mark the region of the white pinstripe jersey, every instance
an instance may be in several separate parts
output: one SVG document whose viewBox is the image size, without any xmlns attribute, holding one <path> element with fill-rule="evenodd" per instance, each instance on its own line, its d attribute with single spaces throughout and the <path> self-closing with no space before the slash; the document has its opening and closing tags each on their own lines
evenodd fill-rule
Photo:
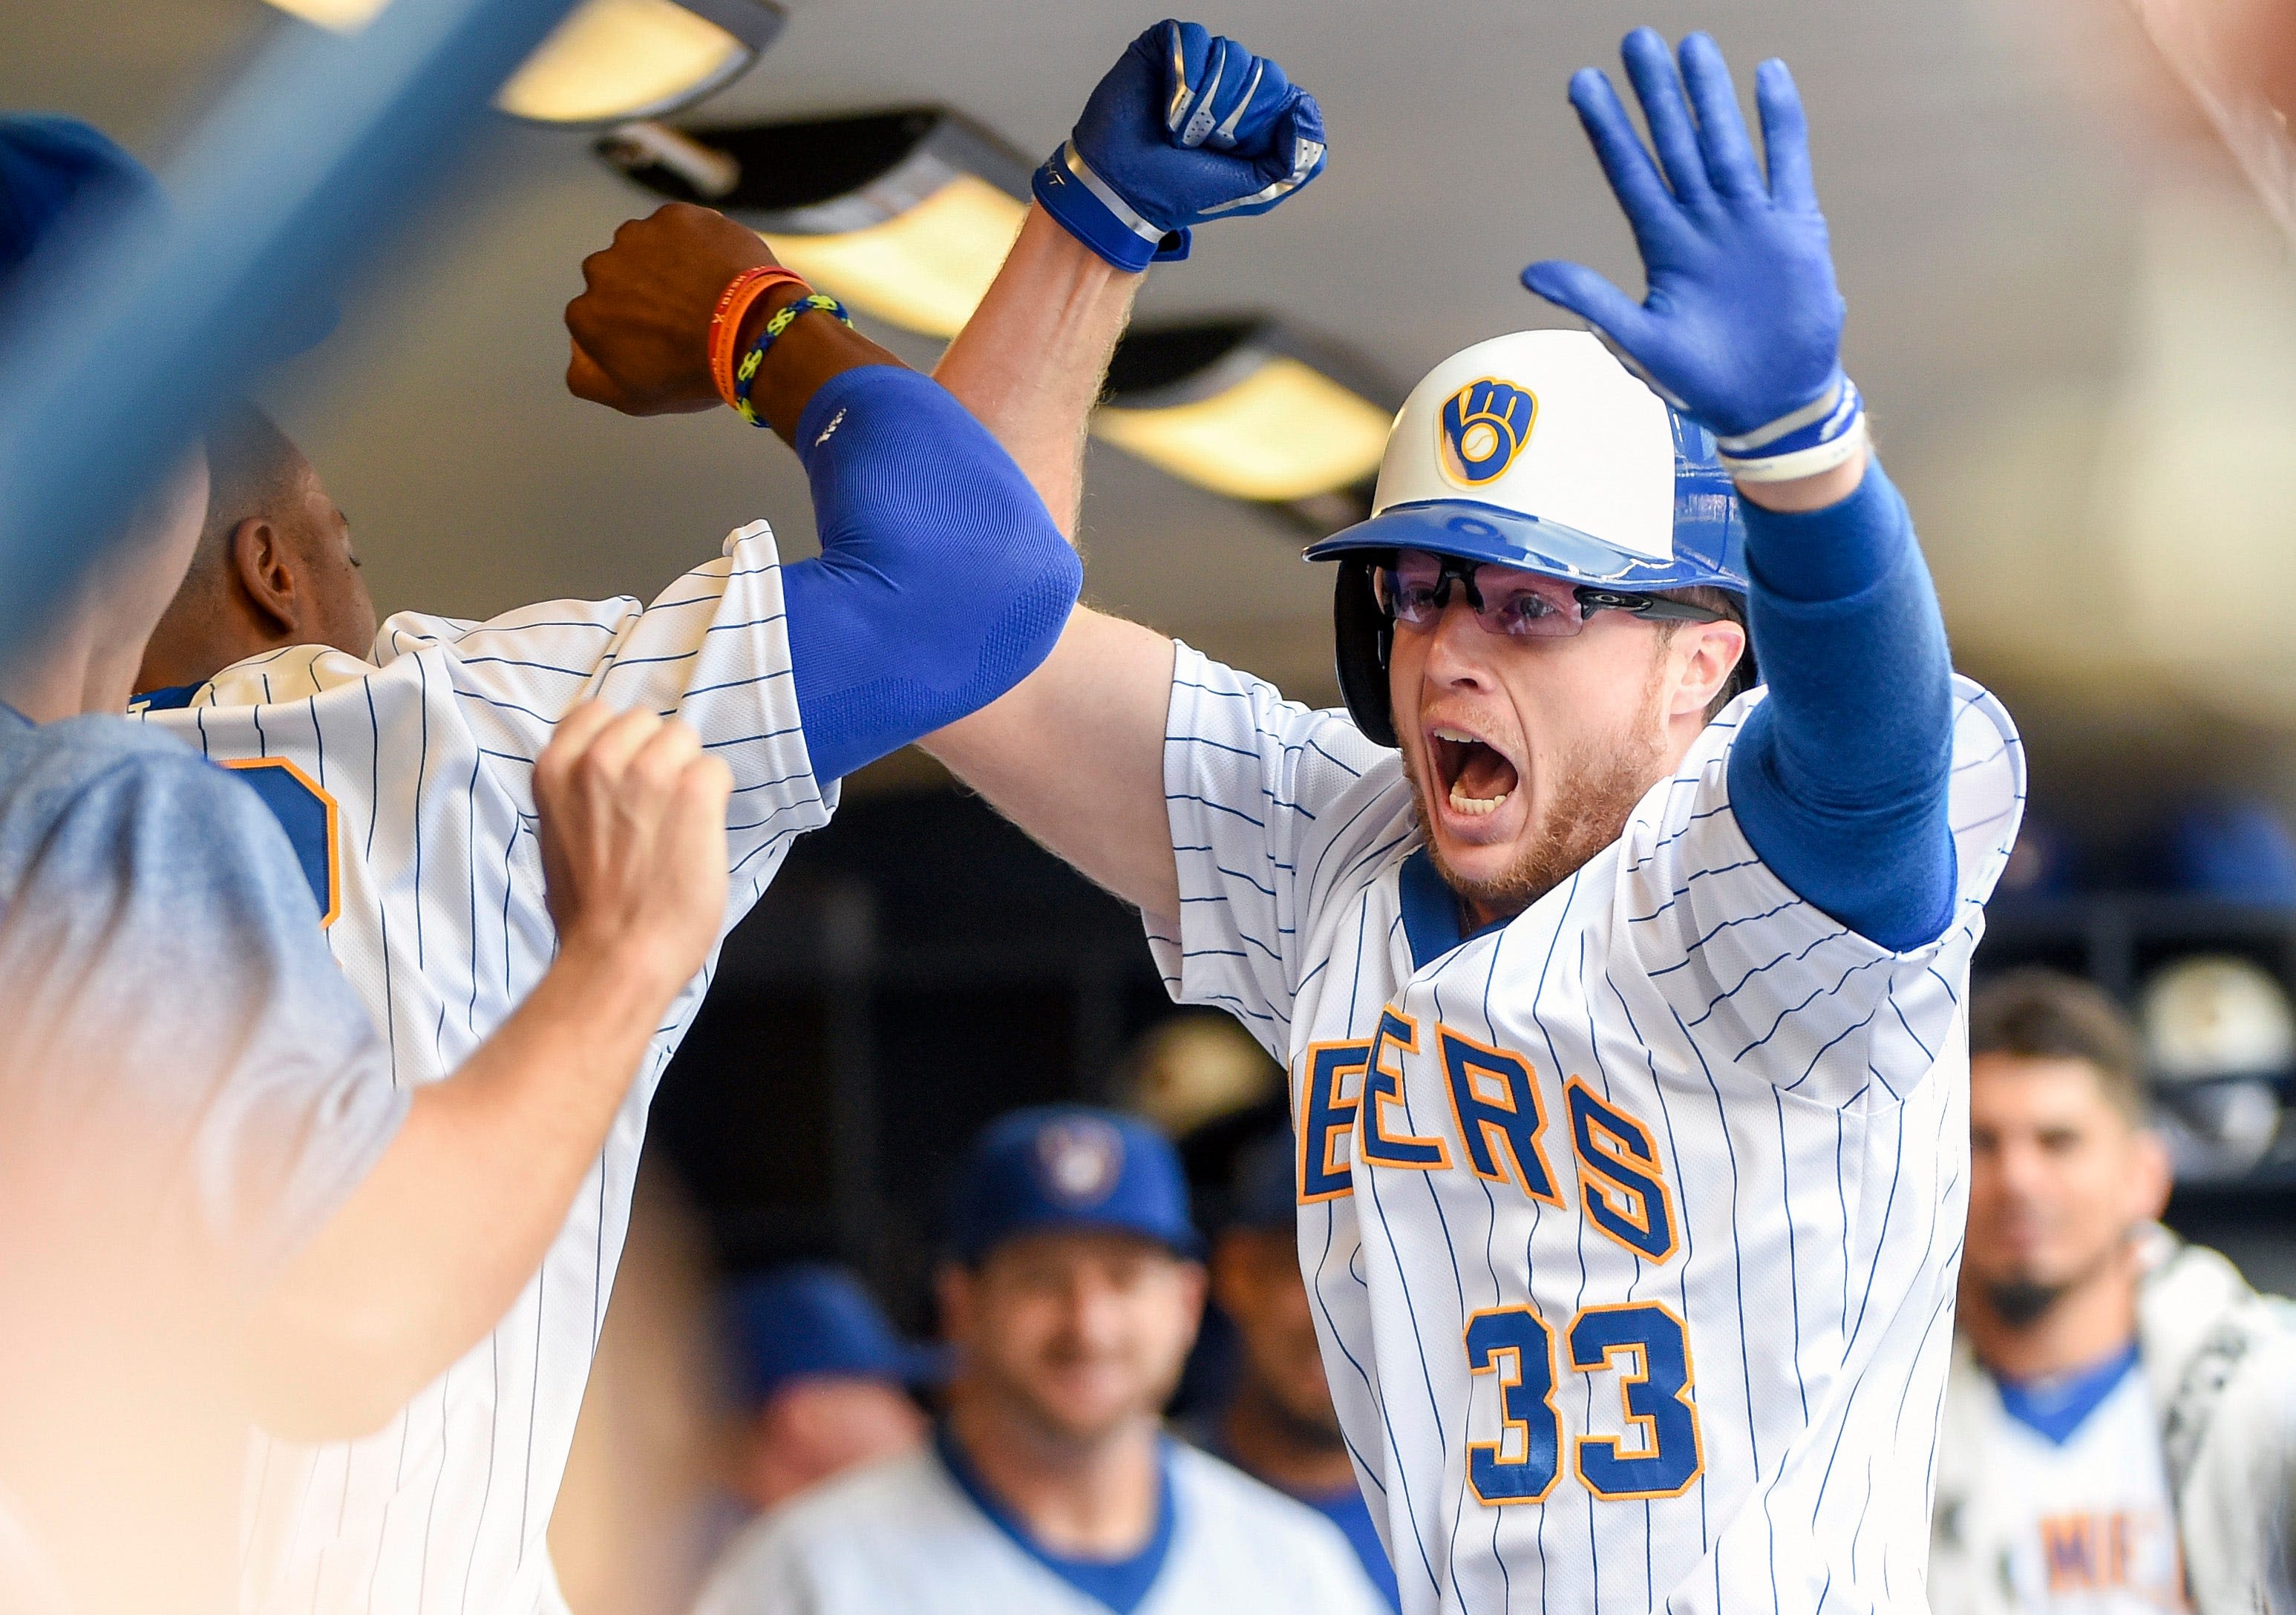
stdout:
<svg viewBox="0 0 2296 1615">
<path fill-rule="evenodd" d="M 1176 997 L 1229 1008 L 1290 1068 L 1300 1141 L 1300 1248 L 1332 1390 L 1360 1479 L 1390 1543 L 1407 1615 L 1628 1615 L 1632 1612 L 1923 1611 L 1931 1464 L 1966 1196 L 1966 973 L 1988 895 L 2022 812 L 2022 754 L 2007 715 L 1982 690 L 1957 680 L 1952 799 L 1960 904 L 1947 935 L 1924 949 L 1892 955 L 1798 898 L 1752 854 L 1728 807 L 1727 757 L 1752 693 L 1710 725 L 1674 775 L 1643 798 L 1620 839 L 1512 922 L 1459 941 L 1454 905 L 1423 855 L 1398 754 L 1372 746 L 1341 713 L 1315 713 L 1181 646 L 1169 711 L 1164 772 L 1183 901 L 1180 937 L 1151 939 Z"/>
<path fill-rule="evenodd" d="M 848 1472 L 806 1492 L 753 1522 L 726 1553 L 696 1604 L 695 1615 L 1111 1615 L 1108 1604 L 1075 1586 L 989 1514 L 931 1448 Z M 1386 1605 L 1338 1529 L 1312 1511 L 1205 1453 L 1175 1443 L 1165 1455 L 1171 1532 L 1153 1581 L 1130 1615 L 1387 1615 Z"/>
<path fill-rule="evenodd" d="M 247 775 L 279 811 L 316 881 L 332 883 L 330 947 L 386 1035 L 397 1083 L 427 1083 L 449 1074 L 509 1015 L 549 965 L 554 948 L 531 800 L 530 767 L 570 706 L 590 695 L 682 717 L 734 771 L 728 930 L 770 881 L 795 835 L 824 824 L 832 808 L 810 772 L 791 686 L 779 566 L 769 529 L 758 522 L 729 537 L 721 559 L 683 576 L 655 601 L 547 602 L 480 624 L 402 614 L 382 626 L 371 662 L 309 646 L 242 661 L 199 690 L 187 709 L 147 713 L 225 762 L 268 761 Z M 672 1004 L 564 1226 L 529 1285 L 496 1330 L 373 1437 L 316 1447 L 263 1440 L 250 1463 L 245 1607 L 269 1615 L 373 1611 L 414 1615 L 562 1608 L 544 1544 L 626 1229 L 648 1105 L 661 1071 L 697 1010 L 717 957 Z"/>
</svg>

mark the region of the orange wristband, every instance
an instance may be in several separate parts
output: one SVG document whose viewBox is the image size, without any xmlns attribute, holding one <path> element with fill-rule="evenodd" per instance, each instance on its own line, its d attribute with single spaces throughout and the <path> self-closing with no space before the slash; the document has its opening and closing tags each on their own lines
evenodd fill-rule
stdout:
<svg viewBox="0 0 2296 1615">
<path fill-rule="evenodd" d="M 730 282 L 719 299 L 709 331 L 708 358 L 712 381 L 722 400 L 734 407 L 733 369 L 741 325 L 756 300 L 773 287 L 783 283 L 805 284 L 800 275 L 776 265 L 761 265 L 743 271 Z"/>
</svg>

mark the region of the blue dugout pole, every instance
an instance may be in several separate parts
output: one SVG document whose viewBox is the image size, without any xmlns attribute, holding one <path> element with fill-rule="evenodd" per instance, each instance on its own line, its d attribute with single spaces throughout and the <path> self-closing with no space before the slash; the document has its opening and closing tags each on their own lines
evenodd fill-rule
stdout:
<svg viewBox="0 0 2296 1615">
<path fill-rule="evenodd" d="M 574 0 L 394 0 L 370 26 L 348 37 L 292 27 L 242 76 L 166 174 L 169 208 L 95 219 L 28 265 L 0 338 L 0 657 L 12 653 L 86 566 L 99 564 L 107 544 L 205 425 L 276 353 L 279 336 L 364 253 L 388 241 L 412 202 L 450 166 L 497 87 L 570 8 Z"/>
</svg>

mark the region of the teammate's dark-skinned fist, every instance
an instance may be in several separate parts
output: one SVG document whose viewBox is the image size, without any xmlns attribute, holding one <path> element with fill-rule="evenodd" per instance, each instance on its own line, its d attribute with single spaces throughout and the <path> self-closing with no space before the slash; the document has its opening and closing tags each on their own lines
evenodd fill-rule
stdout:
<svg viewBox="0 0 2296 1615">
<path fill-rule="evenodd" d="M 618 228 L 611 247 L 583 260 L 586 291 L 568 306 L 565 316 L 573 344 L 567 386 L 578 397 L 634 415 L 701 411 L 721 405 L 707 362 L 710 323 L 726 286 L 744 269 L 775 261 L 758 234 L 716 211 L 676 201 Z M 824 314 L 807 314 L 777 340 L 750 392 L 759 415 L 787 441 L 805 401 L 829 376 L 860 365 L 900 363 L 895 357 Z M 737 352 L 753 344 L 771 314 L 802 294 L 801 286 L 780 284 L 758 299 L 743 321 Z"/>
<path fill-rule="evenodd" d="M 775 261 L 761 238 L 712 209 L 675 201 L 617 228 L 609 249 L 588 256 L 581 265 L 586 291 L 567 306 L 564 317 L 573 342 L 567 384 L 575 396 L 635 415 L 699 411 L 721 405 L 708 368 L 709 324 L 726 286 L 744 269 Z"/>
</svg>

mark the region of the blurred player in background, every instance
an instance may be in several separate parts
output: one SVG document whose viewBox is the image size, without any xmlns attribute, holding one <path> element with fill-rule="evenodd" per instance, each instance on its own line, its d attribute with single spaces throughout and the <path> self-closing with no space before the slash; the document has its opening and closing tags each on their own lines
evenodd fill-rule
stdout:
<svg viewBox="0 0 2296 1615">
<path fill-rule="evenodd" d="M 1331 1394 L 1299 1261 L 1292 1135 L 1284 1127 L 1250 1144 L 1238 1156 L 1226 1217 L 1213 1242 L 1210 1263 L 1211 1295 L 1240 1337 L 1239 1370 L 1225 1404 L 1193 1423 L 1189 1432 L 1205 1449 L 1324 1514 L 1342 1530 L 1369 1576 L 1392 1605 L 1398 1599 L 1396 1576 L 1353 1471 Z"/>
<path fill-rule="evenodd" d="M 853 1468 L 912 1453 L 924 1445 L 930 1424 L 911 1393 L 938 1384 L 947 1370 L 943 1353 L 900 1340 L 861 1282 L 845 1269 L 821 1264 L 798 1264 L 759 1274 L 734 1286 L 724 1299 L 735 1416 L 726 1456 L 727 1488 L 752 1514 L 772 1511 L 799 1493 Z"/>
<path fill-rule="evenodd" d="M 947 1414 L 930 1450 L 854 1472 L 762 1521 L 729 1556 L 700 1605 L 705 1615 L 1372 1615 L 1382 1607 L 1338 1532 L 1309 1511 L 1160 1432 L 1159 1413 L 1176 1385 L 1203 1304 L 1204 1279 L 1179 1163 L 1169 1144 L 1142 1122 L 1111 1112 L 1064 1107 L 1018 1111 L 992 1125 L 963 1163 L 950 1222 L 954 1253 L 939 1283 L 946 1332 L 956 1354 Z"/>
<path fill-rule="evenodd" d="M 1042 658 L 1076 595 L 1078 562 L 1007 456 L 939 388 L 904 368 L 790 277 L 767 283 L 732 336 L 760 356 L 747 403 L 806 463 L 824 554 L 783 570 L 766 523 L 751 524 L 652 601 L 545 602 L 480 623 L 405 614 L 375 627 L 344 519 L 304 460 L 260 414 L 242 409 L 218 433 L 219 490 L 183 590 L 161 623 L 139 680 L 138 711 L 218 759 L 245 768 L 294 840 L 333 955 L 381 1029 L 391 1081 L 404 1090 L 434 1081 L 494 1029 L 549 963 L 554 942 L 531 814 L 530 770 L 565 716 L 587 699 L 680 717 L 734 774 L 719 938 L 752 906 L 798 834 L 827 822 L 839 778 L 998 694 Z M 488 1335 L 365 1439 L 331 1445 L 270 1441 L 254 1458 L 250 1605 L 265 1611 L 561 1609 L 545 1538 L 620 1251 L 651 1094 L 707 988 L 707 971 L 685 984 L 647 1044 L 643 1066 L 555 1241 Z M 569 308 L 576 392 L 638 414 L 683 406 L 616 388 L 603 373 L 688 335 L 642 266 L 706 215 L 677 209 L 628 225 L 583 266 L 587 291 Z M 743 232 L 754 268 L 769 263 L 761 241 Z"/>
<path fill-rule="evenodd" d="M 0 677 L 0 1496 L 58 1589 L 81 1615 L 228 1608 L 239 1537 L 234 1517 L 250 1418 L 319 1438 L 367 1430 L 486 1332 L 540 1258 L 675 992 L 701 967 L 724 903 L 726 771 L 681 725 L 584 702 L 534 764 L 535 840 L 554 959 L 489 1036 L 418 1095 L 393 1086 L 387 1046 L 321 940 L 320 914 L 285 835 L 242 775 L 209 766 L 177 739 L 119 718 L 144 644 L 194 550 L 209 483 L 196 450 Z M 75 204 L 149 185 L 133 160 L 86 126 L 55 119 L 0 118 L 0 286 Z"/>
<path fill-rule="evenodd" d="M 2130 1615 L 2188 1607 L 2204 1615 L 2296 1609 L 2296 1347 L 2284 1314 L 2254 1293 L 2220 1255 L 2180 1242 L 2154 1223 L 2170 1189 L 2167 1151 L 2147 1127 L 2136 1036 L 2119 1009 L 2095 987 L 2053 972 L 2030 970 L 1993 982 L 1971 1002 L 1971 1185 L 1960 1300 L 1961 1332 L 1939 1440 L 1929 1595 L 1938 1615 Z"/>
</svg>

